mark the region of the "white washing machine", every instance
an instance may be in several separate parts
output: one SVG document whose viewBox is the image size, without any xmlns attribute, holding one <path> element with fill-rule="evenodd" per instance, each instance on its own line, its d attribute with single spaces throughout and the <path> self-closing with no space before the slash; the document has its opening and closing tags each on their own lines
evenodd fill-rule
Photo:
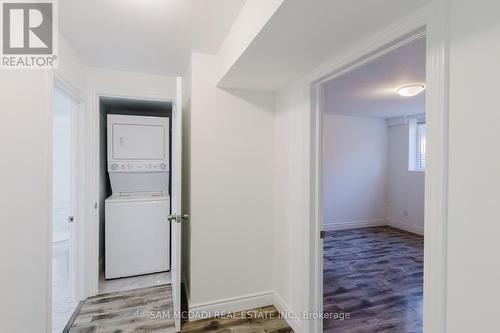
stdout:
<svg viewBox="0 0 500 333">
<path fill-rule="evenodd" d="M 108 115 L 108 170 L 113 194 L 105 202 L 105 278 L 110 279 L 166 271 L 170 269 L 170 223 L 167 219 L 170 212 L 169 183 L 169 118 L 116 115 Z"/>
<path fill-rule="evenodd" d="M 107 279 L 166 271 L 170 269 L 170 224 L 166 222 L 170 206 L 170 199 L 164 193 L 147 193 L 115 194 L 105 200 L 105 249 L 106 255 L 105 260 L 105 274 Z"/>
</svg>

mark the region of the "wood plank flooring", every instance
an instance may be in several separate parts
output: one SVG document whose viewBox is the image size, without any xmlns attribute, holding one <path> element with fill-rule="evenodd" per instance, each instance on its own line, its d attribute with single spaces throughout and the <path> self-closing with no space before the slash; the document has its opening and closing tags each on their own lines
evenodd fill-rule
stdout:
<svg viewBox="0 0 500 333">
<path fill-rule="evenodd" d="M 144 333 L 148 332 L 169 333 L 175 332 L 173 317 L 173 309 L 171 289 L 171 285 L 162 285 L 120 292 L 109 293 L 87 299 L 68 332 L 73 333 Z M 211 332 L 216 333 L 225 333 L 229 332 L 248 333 L 266 332 L 271 333 L 284 333 L 293 332 L 284 319 L 280 317 L 277 309 L 273 305 L 261 308 L 235 313 L 222 318 L 213 318 L 182 323 L 182 332 L 191 333 Z"/>
<path fill-rule="evenodd" d="M 268 332 L 271 333 L 285 333 L 294 332 L 288 325 L 284 319 L 280 317 L 278 310 L 273 306 L 269 306 L 237 313 L 228 318 L 215 319 L 215 318 L 193 321 L 184 323 L 182 327 L 182 332 L 189 333 L 199 333 L 204 332 L 225 333 L 231 332 L 246 333 Z"/>
<path fill-rule="evenodd" d="M 340 320 L 324 319 L 324 332 L 333 333 L 422 333 L 423 267 L 423 237 L 389 227 L 376 227 L 338 231 L 328 233 L 324 241 L 324 312 L 337 313 L 350 313 L 350 319 Z"/>
<path fill-rule="evenodd" d="M 89 298 L 86 300 L 69 331 L 71 333 L 129 333 L 144 332 L 175 333 L 173 317 L 168 315 L 173 313 L 173 309 L 171 285 L 157 286 L 105 294 Z"/>
<path fill-rule="evenodd" d="M 324 312 L 350 315 L 349 319 L 342 320 L 326 319 L 324 323 L 324 331 L 330 333 L 422 333 L 423 257 L 423 237 L 388 227 L 370 228 L 339 231 L 327 235 L 324 242 Z M 87 299 L 68 332 L 73 333 L 124 333 L 151 332 L 166 333 L 175 332 L 172 313 L 171 285 L 161 285 L 127 291 L 104 294 Z M 183 323 L 182 332 L 191 333 L 211 332 L 218 333 L 236 332 L 241 333 L 255 333 L 259 332 L 280 333 L 293 332 L 274 307 L 270 306 L 238 313 L 227 318 L 214 318 Z"/>
</svg>

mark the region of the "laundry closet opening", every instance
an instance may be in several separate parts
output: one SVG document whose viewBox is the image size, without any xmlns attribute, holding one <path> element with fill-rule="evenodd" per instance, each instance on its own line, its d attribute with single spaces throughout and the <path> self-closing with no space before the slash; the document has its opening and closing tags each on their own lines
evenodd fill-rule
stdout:
<svg viewBox="0 0 500 333">
<path fill-rule="evenodd" d="M 110 97 L 100 97 L 99 102 L 100 129 L 99 134 L 99 283 L 99 294 L 133 289 L 171 283 L 171 224 L 166 220 L 171 211 L 172 157 L 172 102 Z"/>
</svg>

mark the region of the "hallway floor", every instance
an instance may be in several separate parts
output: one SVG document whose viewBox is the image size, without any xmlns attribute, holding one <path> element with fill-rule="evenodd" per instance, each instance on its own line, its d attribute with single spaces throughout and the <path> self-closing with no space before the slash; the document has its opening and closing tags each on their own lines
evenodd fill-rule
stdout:
<svg viewBox="0 0 500 333">
<path fill-rule="evenodd" d="M 141 332 L 174 333 L 173 306 L 172 302 L 171 285 L 164 285 L 110 293 L 92 297 L 86 300 L 68 333 L 137 333 Z M 220 333 L 225 332 L 252 333 L 262 332 L 273 333 L 284 333 L 293 332 L 284 319 L 280 318 L 277 309 L 273 306 L 261 308 L 233 314 L 226 318 L 213 318 L 182 323 L 182 332 L 191 333 L 209 332 Z"/>
<path fill-rule="evenodd" d="M 288 325 L 285 320 L 279 317 L 279 312 L 273 305 L 237 313 L 231 315 L 231 318 L 215 319 L 212 318 L 183 323 L 181 333 L 197 333 L 202 332 L 225 333 L 231 332 L 246 333 L 255 333 L 259 332 L 266 333 L 292 333 L 294 332 Z"/>
<path fill-rule="evenodd" d="M 121 332 L 119 333 L 134 332 L 148 332 L 171 333 L 175 332 L 174 323 L 173 318 L 169 318 L 169 314 L 173 313 L 171 285 L 161 285 L 125 291 L 103 294 L 87 299 L 82 307 L 69 331 L 71 333 L 81 333 L 85 332 L 102 333 Z M 159 320 L 157 316 L 163 316 Z"/>
<path fill-rule="evenodd" d="M 394 333 L 422 333 L 423 267 L 423 237 L 418 235 L 388 227 L 367 228 L 329 232 L 324 241 L 324 312 L 337 313 L 350 313 L 350 319 L 338 320 L 329 319 L 324 321 L 324 332 L 339 333 L 371 333 L 375 332 Z"/>
</svg>

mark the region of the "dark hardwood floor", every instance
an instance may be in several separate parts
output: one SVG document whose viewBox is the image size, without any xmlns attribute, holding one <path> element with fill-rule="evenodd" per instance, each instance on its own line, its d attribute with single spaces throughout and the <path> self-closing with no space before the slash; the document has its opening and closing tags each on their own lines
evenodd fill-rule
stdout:
<svg viewBox="0 0 500 333">
<path fill-rule="evenodd" d="M 422 333 L 423 267 L 423 237 L 389 227 L 368 228 L 338 231 L 328 233 L 324 241 L 324 312 L 350 314 L 350 319 L 338 320 L 324 319 L 324 332 L 333 333 Z"/>
</svg>

